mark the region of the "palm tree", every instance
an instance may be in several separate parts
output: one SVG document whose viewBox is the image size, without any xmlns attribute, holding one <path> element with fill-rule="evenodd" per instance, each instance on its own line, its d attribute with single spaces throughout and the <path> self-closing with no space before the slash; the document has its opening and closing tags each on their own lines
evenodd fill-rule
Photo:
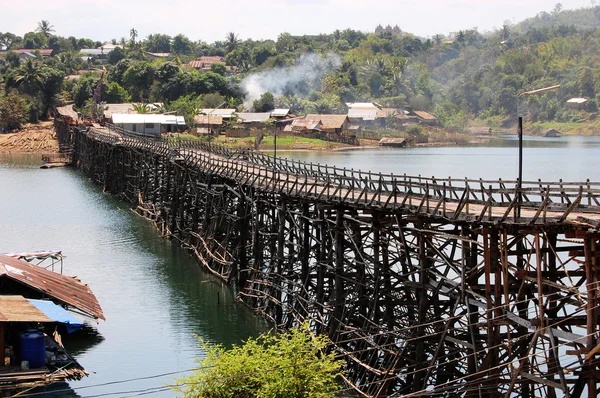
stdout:
<svg viewBox="0 0 600 398">
<path fill-rule="evenodd" d="M 73 52 L 66 52 L 58 55 L 57 58 L 61 64 L 63 70 L 68 74 L 70 74 L 77 70 L 80 62 L 79 58 L 75 56 Z"/>
<path fill-rule="evenodd" d="M 136 29 L 134 28 L 133 27 L 130 31 L 130 40 L 132 49 L 135 48 L 136 40 L 137 36 L 138 38 L 138 33 Z"/>
<path fill-rule="evenodd" d="M 233 32 L 229 32 L 226 36 L 226 48 L 228 53 L 234 51 L 239 46 L 240 42 L 238 35 L 237 35 Z"/>
<path fill-rule="evenodd" d="M 138 113 L 139 114 L 146 114 L 150 113 L 150 109 L 151 111 L 149 104 L 143 103 L 136 103 L 132 105 L 134 111 Z"/>
<path fill-rule="evenodd" d="M 38 23 L 37 31 L 42 33 L 47 37 L 49 37 L 54 31 L 54 27 L 50 22 L 46 20 L 42 20 L 42 21 Z"/>
<path fill-rule="evenodd" d="M 33 94 L 37 91 L 42 89 L 43 82 L 44 76 L 38 63 L 34 61 L 29 57 L 26 62 L 20 70 L 20 74 L 16 77 L 15 82 L 17 86 L 21 87 L 24 92 L 28 94 Z"/>
</svg>

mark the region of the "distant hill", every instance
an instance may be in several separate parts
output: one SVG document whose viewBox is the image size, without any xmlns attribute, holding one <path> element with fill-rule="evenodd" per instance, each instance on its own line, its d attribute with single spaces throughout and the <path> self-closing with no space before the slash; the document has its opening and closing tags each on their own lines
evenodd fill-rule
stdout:
<svg viewBox="0 0 600 398">
<path fill-rule="evenodd" d="M 587 7 L 571 10 L 563 10 L 558 4 L 552 12 L 540 12 L 535 17 L 529 18 L 515 25 L 514 29 L 522 33 L 535 29 L 540 29 L 563 25 L 570 26 L 574 26 L 578 29 L 595 29 L 600 27 L 600 6 Z"/>
</svg>

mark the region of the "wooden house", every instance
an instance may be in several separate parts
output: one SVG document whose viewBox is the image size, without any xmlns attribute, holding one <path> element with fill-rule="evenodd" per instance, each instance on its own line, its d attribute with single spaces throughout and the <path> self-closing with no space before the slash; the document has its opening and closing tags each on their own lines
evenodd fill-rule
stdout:
<svg viewBox="0 0 600 398">
<path fill-rule="evenodd" d="M 317 121 L 321 123 L 321 130 L 324 132 L 341 134 L 344 131 L 349 129 L 351 125 L 350 120 L 347 115 L 327 114 L 309 114 L 305 116 L 305 120 Z"/>
</svg>

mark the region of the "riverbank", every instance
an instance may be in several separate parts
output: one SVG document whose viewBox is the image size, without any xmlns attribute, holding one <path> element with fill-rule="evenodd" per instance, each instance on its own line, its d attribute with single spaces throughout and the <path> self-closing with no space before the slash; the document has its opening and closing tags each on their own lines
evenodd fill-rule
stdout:
<svg viewBox="0 0 600 398">
<path fill-rule="evenodd" d="M 10 133 L 0 134 L 0 153 L 54 153 L 58 152 L 58 146 L 52 121 L 46 121 L 35 124 L 28 124 L 18 131 Z"/>
</svg>

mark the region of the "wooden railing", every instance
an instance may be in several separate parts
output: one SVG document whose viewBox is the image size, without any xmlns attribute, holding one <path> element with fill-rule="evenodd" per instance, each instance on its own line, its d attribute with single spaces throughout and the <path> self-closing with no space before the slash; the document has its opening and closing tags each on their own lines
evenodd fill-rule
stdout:
<svg viewBox="0 0 600 398">
<path fill-rule="evenodd" d="M 580 221 L 595 224 L 580 213 L 600 214 L 600 183 L 587 180 L 583 182 L 566 182 L 524 181 L 519 192 L 516 180 L 496 180 L 443 178 L 377 173 L 279 158 L 251 150 L 238 150 L 195 140 L 151 138 L 130 132 L 113 130 L 108 132 L 92 128 L 85 133 L 100 141 L 147 150 L 166 156 L 174 156 L 212 173 L 269 191 L 382 209 L 405 208 L 413 212 L 425 213 L 451 219 L 466 219 L 476 221 L 535 223 L 564 221 L 573 213 L 577 213 Z"/>
</svg>

